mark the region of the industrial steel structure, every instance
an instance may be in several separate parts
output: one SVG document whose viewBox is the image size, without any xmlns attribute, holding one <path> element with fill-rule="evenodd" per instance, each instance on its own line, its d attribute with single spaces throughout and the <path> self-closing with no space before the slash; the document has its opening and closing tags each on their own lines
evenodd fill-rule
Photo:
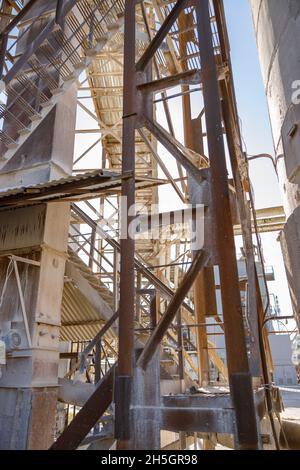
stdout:
<svg viewBox="0 0 300 470">
<path fill-rule="evenodd" d="M 211 451 L 219 444 L 241 450 L 284 449 L 299 445 L 296 436 L 289 440 L 289 424 L 281 420 L 281 396 L 272 379 L 272 361 L 267 325 L 270 315 L 270 300 L 259 232 L 280 231 L 286 222 L 283 207 L 255 211 L 247 160 L 243 149 L 233 79 L 223 0 L 41 0 L 1 1 L 0 102 L 1 123 L 0 138 L 0 336 L 3 353 L 0 357 L 0 449 L 188 449 L 192 444 Z M 161 191 L 177 201 L 178 209 L 165 214 L 160 209 Z M 243 236 L 242 260 L 237 260 L 235 235 Z M 221 356 L 214 340 L 215 336 L 224 336 L 225 354 Z M 194 234 L 204 242 L 196 247 Z M 246 267 L 244 277 L 239 271 L 239 266 Z M 174 101 L 177 107 L 176 117 L 172 111 Z"/>
</svg>

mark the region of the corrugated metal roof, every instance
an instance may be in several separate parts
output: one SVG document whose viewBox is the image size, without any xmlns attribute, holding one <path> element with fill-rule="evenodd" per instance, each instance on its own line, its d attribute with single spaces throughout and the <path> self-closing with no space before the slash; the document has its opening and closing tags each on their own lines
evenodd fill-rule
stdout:
<svg viewBox="0 0 300 470">
<path fill-rule="evenodd" d="M 95 336 L 101 329 L 106 320 L 102 319 L 90 304 L 74 283 L 70 282 L 65 282 L 63 293 L 63 297 L 61 311 L 61 319 L 62 325 L 60 330 L 61 340 L 64 341 L 74 341 L 89 340 L 95 337 Z M 107 338 L 115 338 L 113 331 L 111 329 L 106 335 Z"/>
<path fill-rule="evenodd" d="M 94 198 L 97 194 L 97 190 L 101 191 L 108 188 L 114 188 L 120 186 L 121 182 L 121 177 L 118 173 L 105 170 L 98 170 L 90 172 L 75 176 L 71 176 L 57 180 L 53 180 L 49 182 L 9 189 L 0 192 L 0 207 L 15 205 L 36 203 L 65 198 L 81 198 L 90 194 Z"/>
<path fill-rule="evenodd" d="M 96 170 L 96 171 L 70 177 L 30 186 L 9 189 L 0 193 L 0 210 L 9 207 L 29 205 L 59 201 L 77 202 L 84 199 L 92 199 L 100 196 L 103 192 L 107 192 L 111 191 L 115 192 L 121 190 L 122 179 L 120 174 L 115 172 L 104 170 Z M 136 189 L 145 189 L 160 184 L 166 183 L 166 181 L 154 178 L 145 178 L 136 177 Z"/>
<path fill-rule="evenodd" d="M 78 288 L 75 281 L 70 277 L 65 282 L 64 286 L 61 313 L 61 320 L 62 326 L 60 330 L 61 340 L 66 341 L 74 341 L 91 340 L 101 329 L 104 324 L 107 320 L 107 315 L 102 317 L 100 312 L 96 310 L 90 303 L 86 297 L 84 292 Z M 69 249 L 68 253 L 69 257 L 68 263 L 74 266 L 79 271 L 81 276 L 88 281 L 93 288 L 112 309 L 113 301 L 113 294 L 104 283 L 95 276 L 93 272 L 76 253 Z M 106 334 L 106 339 L 110 340 L 117 338 L 112 327 Z"/>
<path fill-rule="evenodd" d="M 3 196 L 10 195 L 19 194 L 21 191 L 26 193 L 32 191 L 30 190 L 35 190 L 55 187 L 58 186 L 63 185 L 66 183 L 81 181 L 87 180 L 88 178 L 92 178 L 96 176 L 113 177 L 120 176 L 118 173 L 105 170 L 97 170 L 76 175 L 71 175 L 64 178 L 61 178 L 57 180 L 52 180 L 44 183 L 34 184 L 36 185 L 23 186 L 14 188 L 10 188 L 2 190 L 0 190 L 0 198 L 5 197 Z"/>
</svg>

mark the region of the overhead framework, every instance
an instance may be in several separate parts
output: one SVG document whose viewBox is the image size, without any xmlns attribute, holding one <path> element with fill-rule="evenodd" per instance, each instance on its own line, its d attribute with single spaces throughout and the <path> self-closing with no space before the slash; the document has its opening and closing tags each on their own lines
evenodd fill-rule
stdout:
<svg viewBox="0 0 300 470">
<path fill-rule="evenodd" d="M 2 75 L 0 112 L 3 123 L 1 133 L 0 215 L 3 226 L 1 253 L 2 294 L 18 291 L 21 308 L 13 313 L 5 299 L 0 306 L 5 310 L 4 333 L 20 335 L 20 345 L 9 347 L 6 370 L 15 370 L 22 378 L 15 383 L 8 372 L 0 381 L 0 391 L 5 398 L 8 389 L 17 403 L 24 386 L 33 397 L 23 424 L 19 446 L 34 448 L 38 439 L 35 427 L 25 428 L 26 419 L 37 422 L 44 414 L 38 398 L 51 393 L 48 422 L 43 422 L 45 441 L 39 445 L 56 449 L 73 449 L 98 442 L 121 449 L 154 449 L 189 445 L 192 436 L 210 450 L 219 442 L 237 449 L 281 448 L 280 397 L 272 384 L 272 362 L 266 325 L 270 304 L 258 231 L 277 229 L 284 223 L 282 209 L 255 213 L 246 157 L 240 133 L 223 3 L 219 0 L 124 0 L 73 0 L 48 2 L 32 0 L 25 2 L 2 2 L 0 67 Z M 205 243 L 194 248 L 191 232 L 177 217 L 188 212 L 191 225 L 199 230 L 196 207 L 200 207 Z M 168 197 L 178 199 L 178 212 L 159 213 L 160 188 L 168 188 Z M 100 134 L 73 160 L 74 136 Z M 95 123 L 97 127 L 75 129 L 76 108 Z M 235 234 L 243 237 L 243 258 L 237 261 Z M 3 445 L 13 445 L 15 429 L 11 422 Z M 65 418 L 51 443 L 56 416 Z M 95 161 L 93 171 L 83 163 L 92 154 Z M 171 433 L 179 433 L 179 442 L 168 442 Z M 27 294 L 38 284 L 39 298 Z M 246 268 L 246 279 L 238 272 L 241 266 Z M 172 104 L 181 105 L 175 117 Z M 23 380 L 23 358 L 28 376 Z M 56 218 L 61 231 L 56 233 Z"/>
</svg>

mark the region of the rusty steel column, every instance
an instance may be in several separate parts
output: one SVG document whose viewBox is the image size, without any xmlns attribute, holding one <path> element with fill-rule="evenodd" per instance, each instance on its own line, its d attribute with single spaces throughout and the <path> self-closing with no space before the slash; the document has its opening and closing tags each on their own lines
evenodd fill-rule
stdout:
<svg viewBox="0 0 300 470">
<path fill-rule="evenodd" d="M 189 85 L 184 85 L 181 87 L 183 93 L 182 98 L 183 118 L 184 138 L 185 146 L 189 149 L 204 155 L 203 142 L 201 124 L 201 117 L 197 123 L 197 136 L 195 139 L 195 125 L 192 119 L 191 102 L 190 96 L 187 92 L 189 91 Z M 197 337 L 197 350 L 198 370 L 199 386 L 204 386 L 209 384 L 210 378 L 210 373 L 208 349 L 208 340 L 205 326 L 196 327 Z M 193 290 L 194 294 L 194 302 L 196 323 L 203 325 L 206 322 L 205 315 L 206 298 L 209 291 L 209 287 L 206 282 L 205 271 L 206 267 L 198 276 L 195 281 Z M 179 40 L 180 55 L 184 57 L 188 55 L 188 51 L 187 47 L 190 27 L 189 21 L 184 10 L 179 17 L 178 23 L 181 30 L 186 32 L 180 33 Z M 182 62 L 183 71 L 187 71 L 189 67 L 187 59 Z M 190 193 L 190 202 L 195 203 L 192 199 Z M 202 150 L 199 152 L 199 146 Z"/>
<path fill-rule="evenodd" d="M 242 153 L 242 144 L 238 120 L 238 114 L 236 102 L 235 89 L 232 77 L 232 69 L 228 36 L 223 2 L 214 0 L 214 4 L 216 20 L 218 27 L 220 40 L 222 61 L 228 65 L 230 74 L 229 79 L 222 80 L 220 86 L 222 98 L 222 107 L 224 123 L 227 138 L 227 142 L 236 192 L 238 209 L 241 221 L 242 232 L 249 289 L 249 311 L 248 315 L 250 327 L 250 348 L 249 365 L 251 373 L 253 377 L 253 383 L 259 386 L 261 383 L 262 372 L 261 367 L 261 357 L 259 345 L 259 311 L 256 296 L 256 281 L 255 277 L 256 269 L 252 236 L 251 215 L 245 192 L 251 192 L 248 175 L 242 174 L 240 167 L 245 159 L 245 157 Z"/>
<path fill-rule="evenodd" d="M 195 2 L 203 84 L 203 93 L 204 101 L 211 175 L 212 207 L 217 229 L 216 233 L 218 250 L 223 313 L 224 318 L 226 349 L 230 388 L 236 415 L 236 447 L 243 450 L 260 448 L 254 403 L 251 375 L 249 371 L 241 304 L 234 237 L 230 208 L 228 180 L 221 114 L 221 107 L 216 65 L 213 45 L 209 6 L 209 0 L 200 0 Z"/>
<path fill-rule="evenodd" d="M 123 120 L 122 165 L 122 195 L 124 199 L 122 203 L 121 228 L 122 238 L 120 242 L 121 248 L 120 253 L 121 257 L 120 278 L 119 333 L 119 347 L 118 374 L 116 382 L 116 437 L 118 441 L 118 449 L 130 449 L 130 416 L 131 390 L 133 374 L 134 330 L 135 300 L 135 281 L 134 262 L 135 242 L 128 232 L 128 228 L 135 215 L 128 215 L 128 209 L 133 207 L 135 200 L 135 132 L 137 111 L 136 106 L 136 83 L 135 60 L 135 38 L 136 34 L 135 7 L 136 2 L 125 0 L 125 23 L 124 46 L 124 84 L 123 107 L 124 111 Z M 125 211 L 128 219 L 124 222 Z"/>
</svg>

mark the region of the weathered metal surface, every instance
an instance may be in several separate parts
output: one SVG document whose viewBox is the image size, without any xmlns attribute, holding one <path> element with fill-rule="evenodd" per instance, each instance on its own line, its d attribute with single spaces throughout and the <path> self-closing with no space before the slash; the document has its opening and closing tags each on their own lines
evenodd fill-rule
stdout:
<svg viewBox="0 0 300 470">
<path fill-rule="evenodd" d="M 299 248 L 300 244 L 300 231 L 298 221 L 300 214 L 300 207 L 298 207 L 289 218 L 283 230 L 280 235 L 281 248 L 285 264 L 285 268 L 290 292 L 293 309 L 297 322 L 299 328 L 300 326 L 300 293 L 299 289 L 300 281 L 300 275 L 299 262 L 300 252 Z"/>
<path fill-rule="evenodd" d="M 154 81 L 138 84 L 137 88 L 144 93 L 155 93 L 163 91 L 169 88 L 172 88 L 181 85 L 185 84 L 194 85 L 201 83 L 201 74 L 199 70 L 188 70 L 188 71 L 173 75 L 172 76 L 163 78 Z"/>
<path fill-rule="evenodd" d="M 235 186 L 237 193 L 237 203 L 239 211 L 241 223 L 244 250 L 246 259 L 246 263 L 248 287 L 248 305 L 247 316 L 250 327 L 250 349 L 249 366 L 253 377 L 261 377 L 261 359 L 259 343 L 259 330 L 260 325 L 256 291 L 256 266 L 252 236 L 251 214 L 246 196 L 243 190 L 243 183 L 239 169 L 239 163 L 245 157 L 241 155 L 241 150 L 242 146 L 241 139 L 234 126 L 234 121 L 232 109 L 229 105 L 229 100 L 225 82 L 221 84 L 223 95 L 223 99 L 222 103 L 223 109 L 223 116 L 226 129 L 227 140 L 235 182 Z"/>
<path fill-rule="evenodd" d="M 216 393 L 201 393 L 193 394 L 169 396 L 162 396 L 162 403 L 165 408 L 170 407 L 177 408 L 175 407 L 184 408 L 196 408 L 213 409 L 217 408 L 221 409 L 228 409 L 232 410 L 233 408 L 232 400 L 229 391 L 221 393 L 216 387 Z"/>
<path fill-rule="evenodd" d="M 169 304 L 167 309 L 154 331 L 146 345 L 137 363 L 138 366 L 145 370 L 163 337 L 166 333 L 169 327 L 188 292 L 192 287 L 195 280 L 200 271 L 204 268 L 208 261 L 208 256 L 204 251 L 200 251 L 193 260 L 192 264 Z"/>
<path fill-rule="evenodd" d="M 300 256 L 298 247 L 299 203 L 300 163 L 299 156 L 300 146 L 299 109 L 299 91 L 300 61 L 299 48 L 293 45 L 299 43 L 300 37 L 300 3 L 296 0 L 279 1 L 275 2 L 267 0 L 251 0 L 252 14 L 265 90 L 268 102 L 273 136 L 276 160 L 276 167 L 283 196 L 283 200 L 287 221 L 281 236 L 281 242 L 294 312 L 297 318 L 298 328 L 300 324 L 299 273 L 299 264 Z M 282 222 L 278 229 L 282 229 Z"/>
<path fill-rule="evenodd" d="M 170 407 L 162 410 L 161 425 L 162 429 L 174 432 L 182 431 L 189 432 L 217 433 L 228 434 L 235 434 L 234 415 L 234 411 L 232 410 L 196 408 L 188 408 Z"/>
<path fill-rule="evenodd" d="M 167 133 L 163 127 L 147 118 L 145 118 L 144 125 L 167 150 L 173 155 L 177 162 L 185 168 L 189 175 L 194 178 L 196 182 L 200 183 L 202 179 L 200 173 L 200 171 L 188 157 L 184 155 L 182 151 L 172 142 L 172 136 Z"/>
<path fill-rule="evenodd" d="M 160 351 L 157 351 L 148 366 L 145 372 L 139 368 L 135 368 L 133 381 L 132 402 L 132 415 L 133 425 L 132 444 L 131 448 L 135 450 L 156 450 L 160 449 L 160 432 L 161 428 L 160 423 Z M 147 406 L 156 406 L 152 414 L 147 413 Z M 134 352 L 137 359 L 142 350 L 138 349 Z"/>
<path fill-rule="evenodd" d="M 136 44 L 136 26 L 135 22 L 136 12 L 136 3 L 126 0 L 125 5 L 125 22 L 124 53 L 126 57 L 124 64 L 123 121 L 122 152 L 122 175 L 127 177 L 122 182 L 122 191 L 123 203 L 120 210 L 124 212 L 121 216 L 120 267 L 120 293 L 119 316 L 119 340 L 118 363 L 118 373 L 116 377 L 115 391 L 116 423 L 115 436 L 119 439 L 118 448 L 128 449 L 132 430 L 130 420 L 131 389 L 133 373 L 135 299 L 135 272 L 134 268 L 135 252 L 135 239 L 129 231 L 129 226 L 134 221 L 135 201 L 135 133 L 137 113 L 137 106 L 136 89 L 137 79 L 135 71 Z M 123 218 L 126 213 L 126 224 Z"/>
<path fill-rule="evenodd" d="M 200 54 L 203 79 L 203 92 L 207 130 L 208 146 L 209 151 L 212 187 L 212 208 L 216 224 L 223 313 L 224 317 L 227 360 L 229 379 L 234 400 L 236 411 L 240 414 L 237 418 L 237 439 L 239 448 L 258 448 L 258 435 L 251 380 L 247 378 L 249 371 L 242 314 L 233 230 L 230 207 L 228 181 L 221 115 L 221 109 L 217 71 L 213 46 L 208 0 L 203 0 L 196 2 L 197 26 L 200 44 Z M 242 412 L 240 400 L 248 402 L 249 420 L 246 438 L 242 424 Z M 243 397 L 238 394 L 239 385 L 236 381 L 236 377 L 243 378 Z"/>
<path fill-rule="evenodd" d="M 116 408 L 117 420 L 117 436 L 128 442 L 130 437 L 130 429 L 129 412 L 131 399 L 130 394 L 130 385 L 132 374 L 133 338 L 134 326 L 133 322 L 135 305 L 134 278 L 134 269 L 138 268 L 143 275 L 149 280 L 166 299 L 171 299 L 170 308 L 167 313 L 176 313 L 176 301 L 179 305 L 183 304 L 185 309 L 192 313 L 192 308 L 182 300 L 186 297 L 180 289 L 175 293 L 155 276 L 146 266 L 134 257 L 134 244 L 131 240 L 121 243 L 121 247 L 113 240 L 109 244 L 114 248 L 115 252 L 121 251 L 121 267 L 120 338 L 120 355 L 119 359 L 121 387 L 117 387 L 119 395 Z M 226 230 L 224 238 L 229 240 L 229 255 L 226 243 L 219 243 L 219 255 L 231 258 L 224 270 L 222 290 L 229 288 L 223 296 L 223 302 L 227 301 L 225 316 L 226 333 L 234 334 L 230 339 L 231 345 L 229 352 L 230 370 L 234 372 L 231 376 L 231 385 L 235 383 L 236 373 L 238 376 L 238 382 L 246 384 L 242 398 L 237 393 L 233 394 L 235 408 L 238 414 L 243 399 L 250 403 L 249 410 L 249 423 L 253 424 L 251 395 L 244 352 L 243 335 L 237 334 L 242 332 L 239 315 L 240 309 L 236 287 L 236 281 L 234 268 L 235 257 L 232 240 L 232 219 L 225 223 Z M 135 19 L 135 2 L 126 1 L 126 29 L 129 33 L 125 32 L 125 73 L 123 135 L 123 171 L 122 194 L 129 196 L 129 205 L 134 201 L 135 183 L 134 173 L 135 167 L 135 145 L 136 141 L 135 130 L 137 107 L 137 100 L 135 84 L 135 34 L 136 30 Z M 205 65 L 210 65 L 216 60 L 220 59 L 219 53 L 214 55 L 210 43 L 211 29 L 207 20 L 206 29 L 206 37 L 199 44 L 212 55 L 207 59 L 212 61 L 207 64 L 205 53 L 203 57 L 204 71 L 207 75 L 203 82 L 211 82 L 205 90 L 207 114 L 207 126 L 210 151 L 215 165 L 215 172 L 213 176 L 214 192 L 216 187 L 217 198 L 225 203 L 221 205 L 223 209 L 219 210 L 218 230 L 223 227 L 224 215 L 229 215 L 230 206 L 227 202 L 228 194 L 228 185 L 224 158 L 224 150 L 220 146 L 223 139 L 220 123 L 220 116 L 217 111 L 219 106 L 217 102 L 218 88 L 217 81 L 219 76 L 208 66 L 205 70 Z M 143 71 L 147 63 L 151 65 L 151 60 L 166 36 L 170 27 L 178 17 L 180 11 L 186 6 L 190 6 L 193 2 L 187 1 L 178 1 L 173 10 L 146 51 L 137 67 Z M 226 431 L 230 426 L 229 420 L 232 420 L 233 410 L 222 409 L 214 410 L 203 408 L 197 411 L 197 418 L 202 413 L 204 433 L 211 425 L 212 429 L 220 429 L 222 418 Z M 191 406 L 184 412 L 179 404 L 179 411 L 177 415 L 172 408 L 162 413 L 168 423 L 172 426 L 179 423 L 182 427 L 184 413 L 188 418 L 186 429 L 194 429 L 196 422 L 193 412 L 195 407 Z M 167 148 L 173 148 L 178 160 L 184 162 L 186 169 L 193 172 L 197 180 L 199 173 L 197 166 L 193 166 L 185 152 L 175 142 L 169 115 L 168 123 L 170 130 L 170 137 L 163 133 Z M 156 405 L 154 415 L 146 403 L 145 409 L 135 407 L 138 424 L 137 428 L 142 425 L 143 419 L 152 421 L 158 410 Z M 245 432 L 244 424 L 238 421 L 239 429 L 240 445 L 244 448 L 254 445 L 250 439 L 255 434 L 252 427 L 248 437 L 248 428 Z M 107 141 L 118 149 L 114 152 L 119 158 L 120 140 L 119 128 L 115 133 L 112 126 L 116 123 L 108 123 L 113 133 Z M 101 70 L 103 56 L 95 61 L 100 69 L 94 73 L 110 74 L 110 69 L 105 71 Z M 200 19 L 204 14 L 206 21 L 206 10 L 207 2 L 201 1 Z M 162 82 L 158 83 L 151 82 L 149 86 L 152 92 L 162 86 Z M 188 31 L 188 36 L 192 38 L 193 48 L 196 43 L 195 31 Z M 122 66 L 122 59 L 114 57 L 111 61 Z M 95 222 L 92 226 L 94 239 L 98 232 Z M 119 109 L 115 111 L 106 110 L 111 120 L 112 113 L 119 113 Z M 88 405 L 82 415 L 91 413 Z M 151 100 L 149 95 L 145 101 L 147 108 Z M 103 103 L 100 98 L 95 98 L 95 104 Z M 213 132 L 213 127 L 217 122 L 218 132 Z M 216 170 L 219 165 L 223 173 L 217 174 Z M 167 86 L 173 78 L 165 81 L 163 86 Z M 177 76 L 172 83 L 181 83 Z M 167 38 L 168 44 L 172 43 L 171 36 Z M 84 197 L 87 193 L 82 192 L 78 197 Z M 176 54 L 173 53 L 174 64 L 176 64 Z M 193 20 L 193 15 L 188 15 L 189 21 Z M 121 446 L 128 447 L 128 443 L 123 442 Z M 230 291 L 230 284 L 233 279 L 233 286 Z M 58 2 L 58 6 L 62 7 L 62 2 Z M 230 309 L 234 312 L 230 318 Z M 104 90 L 106 97 L 109 90 Z M 187 287 L 192 283 L 190 278 Z M 112 189 L 108 185 L 105 190 Z M 199 62 L 199 56 L 194 60 Z M 89 426 L 92 420 L 89 416 Z M 74 436 L 77 433 L 75 425 Z M 192 24 L 192 30 L 196 25 Z M 204 158 L 204 163 L 208 163 Z M 83 216 L 83 221 L 87 219 Z M 232 344 L 236 342 L 236 347 Z M 116 281 L 118 276 L 113 279 Z M 222 220 L 220 216 L 222 211 Z"/>
<path fill-rule="evenodd" d="M 50 450 L 75 450 L 83 440 L 91 429 L 97 422 L 105 412 L 109 405 L 111 404 L 113 396 L 113 384 L 114 380 L 115 366 L 113 366 L 98 384 L 96 390 L 88 400 L 85 405 L 77 414 L 71 423 L 51 447 Z"/>
<path fill-rule="evenodd" d="M 56 389 L 52 388 L 46 392 L 43 390 L 19 389 L 0 389 L 0 400 L 6 403 L 6 408 L 0 410 L 0 449 L 5 450 L 37 450 L 46 449 L 52 442 L 54 431 L 54 416 L 56 407 L 57 395 Z M 22 430 L 27 429 L 26 433 Z"/>
<path fill-rule="evenodd" d="M 33 208 L 15 208 L 5 211 L 0 211 L 0 249 L 2 252 L 8 250 L 32 247 L 37 246 L 42 242 L 44 226 L 46 214 L 46 205 L 40 205 Z"/>
<path fill-rule="evenodd" d="M 71 176 L 41 184 L 37 184 L 19 188 L 11 189 L 4 192 L 0 193 L 0 208 L 3 208 L 16 206 L 34 204 L 40 204 L 43 202 L 51 202 L 69 198 L 81 200 L 84 196 L 88 197 L 89 195 L 97 197 L 101 189 L 106 190 L 111 186 L 111 189 L 116 188 L 120 188 L 121 178 L 116 174 L 101 170 L 97 170 L 83 175 L 75 176 Z"/>
<path fill-rule="evenodd" d="M 130 441 L 132 437 L 131 405 L 132 397 L 132 388 L 133 377 L 129 376 L 119 375 L 118 370 L 115 376 L 114 391 L 115 413 L 115 430 L 114 434 L 115 438 L 119 440 L 119 444 L 122 448 L 126 448 L 130 449 L 131 445 Z"/>
</svg>

